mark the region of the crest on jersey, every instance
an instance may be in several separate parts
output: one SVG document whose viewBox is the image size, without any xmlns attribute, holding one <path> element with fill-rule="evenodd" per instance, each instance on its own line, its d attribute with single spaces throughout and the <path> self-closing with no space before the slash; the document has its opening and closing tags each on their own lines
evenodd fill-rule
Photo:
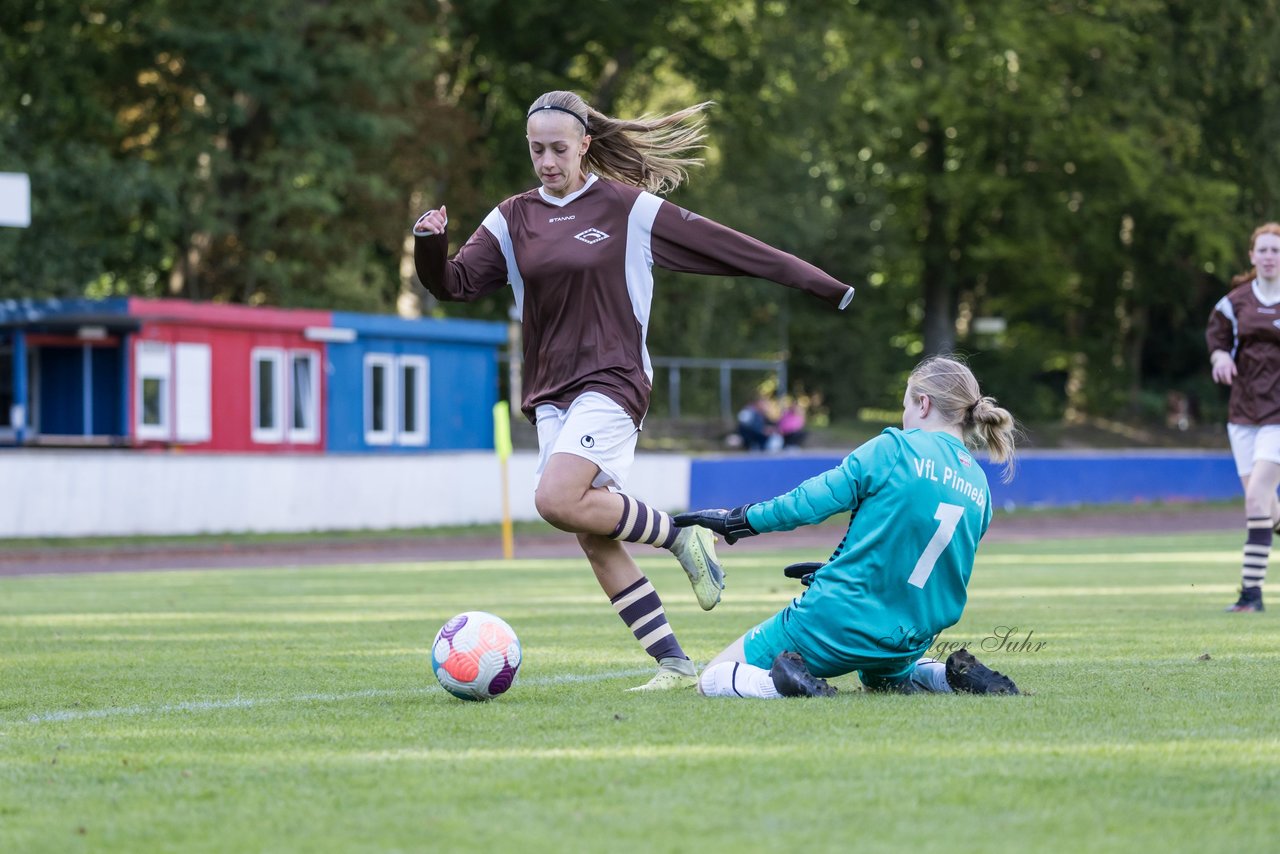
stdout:
<svg viewBox="0 0 1280 854">
<path fill-rule="evenodd" d="M 596 228 L 590 228 L 576 235 L 574 238 L 588 244 L 594 244 L 600 242 L 609 237 L 608 234 Z"/>
<path fill-rule="evenodd" d="M 972 458 L 966 454 L 962 453 L 958 453 L 957 456 L 960 463 L 966 468 L 971 467 L 972 463 Z"/>
</svg>

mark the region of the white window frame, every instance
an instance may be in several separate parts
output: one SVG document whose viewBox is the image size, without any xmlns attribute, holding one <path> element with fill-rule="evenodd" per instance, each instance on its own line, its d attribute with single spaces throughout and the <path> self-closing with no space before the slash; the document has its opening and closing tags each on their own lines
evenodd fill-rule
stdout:
<svg viewBox="0 0 1280 854">
<path fill-rule="evenodd" d="M 427 416 L 427 395 L 429 390 L 428 367 L 428 358 L 421 355 L 407 355 L 398 357 L 396 369 L 397 391 L 396 402 L 396 444 L 411 446 L 427 446 L 429 439 Z M 411 371 L 416 375 L 414 386 L 415 397 L 414 416 L 418 428 L 411 431 L 406 428 L 406 413 L 403 408 L 405 375 Z"/>
<path fill-rule="evenodd" d="M 284 441 L 286 422 L 290 415 L 286 403 L 285 351 L 281 348 L 258 347 L 251 350 L 250 367 L 251 413 L 251 436 L 254 443 L 277 444 Z M 274 426 L 263 428 L 262 423 L 260 384 L 260 366 L 263 362 L 272 365 L 271 373 L 274 386 L 270 404 L 274 411 Z"/>
<path fill-rule="evenodd" d="M 367 353 L 364 357 L 364 431 L 366 444 L 377 446 L 390 445 L 394 443 L 397 423 L 397 371 L 395 357 L 386 353 Z M 373 377 L 375 368 L 381 368 L 385 379 L 385 386 L 383 394 L 383 422 L 386 427 L 382 430 L 374 430 L 374 390 Z"/>
<path fill-rule="evenodd" d="M 173 424 L 172 411 L 173 370 L 171 345 L 165 341 L 139 340 L 135 347 L 135 409 L 134 416 L 135 434 L 137 438 L 149 440 L 167 440 L 171 438 Z M 144 390 L 149 379 L 159 381 L 159 424 L 148 424 L 144 422 Z"/>
<path fill-rule="evenodd" d="M 304 349 L 296 349 L 289 351 L 287 376 L 288 392 L 285 396 L 287 421 L 286 426 L 290 442 L 302 444 L 316 444 L 320 438 L 320 407 L 319 403 L 320 387 L 319 379 L 321 363 L 319 351 Z M 300 362 L 307 362 L 311 365 L 308 376 L 308 388 L 302 391 L 306 396 L 306 417 L 309 423 L 302 427 L 295 427 L 293 418 L 300 390 L 295 383 L 295 365 Z"/>
</svg>

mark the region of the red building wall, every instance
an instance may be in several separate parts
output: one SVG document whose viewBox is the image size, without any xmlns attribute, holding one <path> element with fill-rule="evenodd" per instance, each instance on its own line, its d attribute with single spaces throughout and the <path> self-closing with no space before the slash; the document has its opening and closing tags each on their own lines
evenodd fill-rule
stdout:
<svg viewBox="0 0 1280 854">
<path fill-rule="evenodd" d="M 140 445 L 179 446 L 197 450 L 319 453 L 325 449 L 326 400 L 325 344 L 306 340 L 306 328 L 332 326 L 331 312 L 203 304 L 182 301 L 130 299 L 130 314 L 143 321 L 130 346 L 129 395 L 131 429 Z M 137 344 L 142 341 L 207 344 L 210 352 L 210 439 L 202 442 L 152 440 L 137 438 Z M 298 442 L 284 429 L 281 441 L 256 441 L 253 432 L 253 351 L 259 348 L 274 348 L 284 354 L 284 381 L 289 384 L 289 353 L 298 352 L 313 354 L 317 381 L 314 408 L 315 442 Z M 278 416 L 288 424 L 290 399 L 286 393 Z M 177 380 L 171 381 L 170 408 L 173 404 Z"/>
</svg>

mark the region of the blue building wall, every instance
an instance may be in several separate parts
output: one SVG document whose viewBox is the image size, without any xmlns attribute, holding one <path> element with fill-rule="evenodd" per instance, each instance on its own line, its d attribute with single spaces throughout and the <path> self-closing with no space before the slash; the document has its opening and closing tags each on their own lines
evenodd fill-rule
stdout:
<svg viewBox="0 0 1280 854">
<path fill-rule="evenodd" d="M 1021 455 L 1012 483 L 1000 483 L 1001 467 L 981 460 L 991 486 L 994 508 L 1070 506 L 1080 504 L 1137 503 L 1163 501 L 1223 500 L 1240 498 L 1243 492 L 1229 452 L 1126 451 L 1122 452 L 1028 452 Z M 696 459 L 691 462 L 690 508 L 733 507 L 741 504 L 762 501 L 787 492 L 806 479 L 841 463 L 843 456 L 806 455 L 752 456 Z"/>
<path fill-rule="evenodd" d="M 488 449 L 494 446 L 493 419 L 492 409 L 498 398 L 498 373 L 497 352 L 491 346 L 479 348 L 475 345 L 441 343 L 428 348 L 431 394 L 430 423 L 431 447 L 439 450 Z"/>
<path fill-rule="evenodd" d="M 498 348 L 507 341 L 506 324 L 471 320 L 406 320 L 401 318 L 341 313 L 333 314 L 333 328 L 354 330 L 356 337 L 352 343 L 329 343 L 329 356 L 328 449 L 332 451 L 421 452 L 425 446 L 371 445 L 365 439 L 366 397 L 364 364 L 367 354 L 425 356 L 428 366 L 427 411 L 429 440 L 424 450 L 449 451 L 493 448 L 492 409 L 498 398 Z"/>
</svg>

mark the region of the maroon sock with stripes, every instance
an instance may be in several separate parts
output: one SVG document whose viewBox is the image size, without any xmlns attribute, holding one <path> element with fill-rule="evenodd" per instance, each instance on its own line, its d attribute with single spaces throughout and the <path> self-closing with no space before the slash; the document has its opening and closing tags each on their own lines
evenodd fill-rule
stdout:
<svg viewBox="0 0 1280 854">
<path fill-rule="evenodd" d="M 623 511 L 621 519 L 611 535 L 612 539 L 628 542 L 642 543 L 669 549 L 674 542 L 680 530 L 674 526 L 670 515 L 662 511 L 651 508 L 643 503 L 622 493 Z"/>
<path fill-rule="evenodd" d="M 659 595 L 646 576 L 611 598 L 611 602 L 623 621 L 633 633 L 647 653 L 657 660 L 670 657 L 687 658 L 668 623 Z"/>
<path fill-rule="evenodd" d="M 1273 536 L 1272 519 L 1268 517 L 1250 517 L 1247 521 L 1247 538 L 1243 548 L 1242 575 L 1242 587 L 1246 592 L 1255 589 L 1260 592 L 1265 580 Z"/>
</svg>

